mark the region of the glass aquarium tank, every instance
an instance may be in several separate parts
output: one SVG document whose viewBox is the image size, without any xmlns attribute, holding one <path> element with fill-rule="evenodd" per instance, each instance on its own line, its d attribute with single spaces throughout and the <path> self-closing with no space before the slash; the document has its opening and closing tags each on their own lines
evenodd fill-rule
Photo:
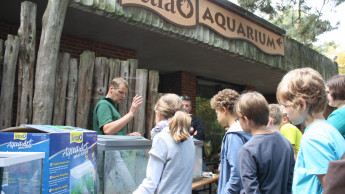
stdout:
<svg viewBox="0 0 345 194">
<path fill-rule="evenodd" d="M 98 194 L 126 194 L 134 192 L 146 177 L 146 169 L 149 157 L 149 151 L 151 148 L 152 143 L 151 141 L 139 136 L 120 136 L 102 135 L 98 135 L 97 145 L 98 157 L 98 165 L 97 169 L 98 173 L 97 181 L 98 185 Z"/>
<path fill-rule="evenodd" d="M 43 159 L 45 156 L 45 152 L 0 152 L 0 174 L 1 178 L 0 187 L 0 194 L 25 194 L 42 193 L 42 179 Z"/>
<path fill-rule="evenodd" d="M 194 143 L 195 147 L 195 155 L 194 168 L 193 181 L 197 181 L 203 178 L 202 174 L 203 162 L 202 154 L 203 152 L 203 141 L 199 140 L 193 138 Z"/>
</svg>

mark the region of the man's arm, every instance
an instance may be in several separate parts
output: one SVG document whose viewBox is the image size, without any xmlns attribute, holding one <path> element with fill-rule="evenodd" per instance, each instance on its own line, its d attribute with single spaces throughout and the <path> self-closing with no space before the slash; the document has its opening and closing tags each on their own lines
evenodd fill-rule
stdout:
<svg viewBox="0 0 345 194">
<path fill-rule="evenodd" d="M 112 135 L 116 133 L 122 129 L 136 114 L 138 109 L 142 103 L 143 102 L 143 98 L 140 96 L 136 95 L 133 99 L 131 107 L 129 112 L 124 116 L 120 119 L 110 122 L 102 126 L 105 135 Z"/>
</svg>

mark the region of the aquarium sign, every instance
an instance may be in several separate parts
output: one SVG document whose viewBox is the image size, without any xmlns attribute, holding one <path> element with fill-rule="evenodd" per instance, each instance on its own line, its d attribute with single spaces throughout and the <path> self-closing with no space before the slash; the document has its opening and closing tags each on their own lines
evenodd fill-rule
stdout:
<svg viewBox="0 0 345 194">
<path fill-rule="evenodd" d="M 14 141 L 15 139 L 26 140 L 27 138 L 27 133 L 14 133 Z"/>
<path fill-rule="evenodd" d="M 284 56 L 284 38 L 281 36 L 247 19 L 209 1 L 205 0 L 120 0 L 122 6 L 136 6 L 145 8 L 153 11 L 169 21 L 170 22 L 183 27 L 192 27 L 201 24 L 210 28 L 225 38 L 234 39 L 239 39 L 247 41 L 251 43 L 264 52 L 268 54 Z"/>
<path fill-rule="evenodd" d="M 77 143 L 82 143 L 83 141 L 83 132 L 70 132 L 70 143 L 76 142 Z"/>
<path fill-rule="evenodd" d="M 169 20 L 169 21 L 178 25 L 187 26 L 194 26 L 197 24 L 196 19 L 196 7 L 197 9 L 196 2 L 198 0 L 121 0 L 121 5 L 124 6 L 137 6 L 147 8 L 157 13 L 161 16 Z"/>
</svg>

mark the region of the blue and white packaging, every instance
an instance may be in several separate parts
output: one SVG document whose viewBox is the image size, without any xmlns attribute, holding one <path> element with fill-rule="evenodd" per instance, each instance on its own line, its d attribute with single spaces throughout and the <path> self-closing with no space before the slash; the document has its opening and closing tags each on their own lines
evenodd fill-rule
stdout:
<svg viewBox="0 0 345 194">
<path fill-rule="evenodd" d="M 65 193 L 96 193 L 97 191 L 96 175 L 97 169 L 97 132 L 76 127 L 43 125 L 21 125 L 23 126 L 5 129 L 0 131 L 0 151 L 17 152 L 45 152 L 45 157 L 43 164 L 42 193 L 60 194 Z"/>
</svg>

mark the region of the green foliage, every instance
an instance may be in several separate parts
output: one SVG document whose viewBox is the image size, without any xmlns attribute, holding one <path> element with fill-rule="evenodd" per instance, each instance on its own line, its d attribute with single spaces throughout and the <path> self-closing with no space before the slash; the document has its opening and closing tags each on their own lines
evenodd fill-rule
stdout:
<svg viewBox="0 0 345 194">
<path fill-rule="evenodd" d="M 326 42 L 321 45 L 317 46 L 314 46 L 313 49 L 324 55 L 327 55 L 329 50 L 334 49 L 336 49 L 340 46 L 338 45 L 333 41 L 329 41 L 331 42 Z"/>
<path fill-rule="evenodd" d="M 329 21 L 320 19 L 316 14 L 310 14 L 300 13 L 297 11 L 291 10 L 281 15 L 277 15 L 271 22 L 282 28 L 286 30 L 286 35 L 306 45 L 311 47 L 313 42 L 317 41 L 317 36 L 325 32 L 335 29 L 336 28 L 332 27 Z"/>
<path fill-rule="evenodd" d="M 210 103 L 210 99 L 198 97 L 196 99 L 197 108 L 196 109 L 196 114 L 202 121 L 205 135 L 204 146 L 205 150 L 206 158 L 207 161 L 218 162 L 219 160 L 219 156 L 221 149 L 222 139 L 225 133 L 225 131 L 223 127 L 222 127 L 218 124 L 216 115 L 214 110 L 211 108 Z"/>
<path fill-rule="evenodd" d="M 266 14 L 272 14 L 276 13 L 276 12 L 275 8 L 270 4 L 272 4 L 271 0 L 240 0 L 238 1 L 240 6 L 252 12 L 259 11 Z"/>
<path fill-rule="evenodd" d="M 338 68 L 339 74 L 345 75 L 345 52 L 344 48 L 342 48 L 333 41 L 329 41 L 331 42 L 326 42 L 322 45 L 313 48 L 316 50 L 320 53 L 327 56 L 332 60 L 333 60 L 338 63 Z"/>
<path fill-rule="evenodd" d="M 285 30 L 286 30 L 286 35 L 312 48 L 312 43 L 317 42 L 317 37 L 325 32 L 330 31 L 337 28 L 339 22 L 334 26 L 327 20 L 322 19 L 324 9 L 325 5 L 334 8 L 344 2 L 345 0 L 323 0 L 320 8 L 308 6 L 314 3 L 313 2 L 304 0 L 287 0 L 275 1 L 274 6 L 271 0 L 238 0 L 239 5 L 244 8 L 251 12 L 255 12 L 260 15 L 266 16 L 270 22 Z"/>
</svg>

